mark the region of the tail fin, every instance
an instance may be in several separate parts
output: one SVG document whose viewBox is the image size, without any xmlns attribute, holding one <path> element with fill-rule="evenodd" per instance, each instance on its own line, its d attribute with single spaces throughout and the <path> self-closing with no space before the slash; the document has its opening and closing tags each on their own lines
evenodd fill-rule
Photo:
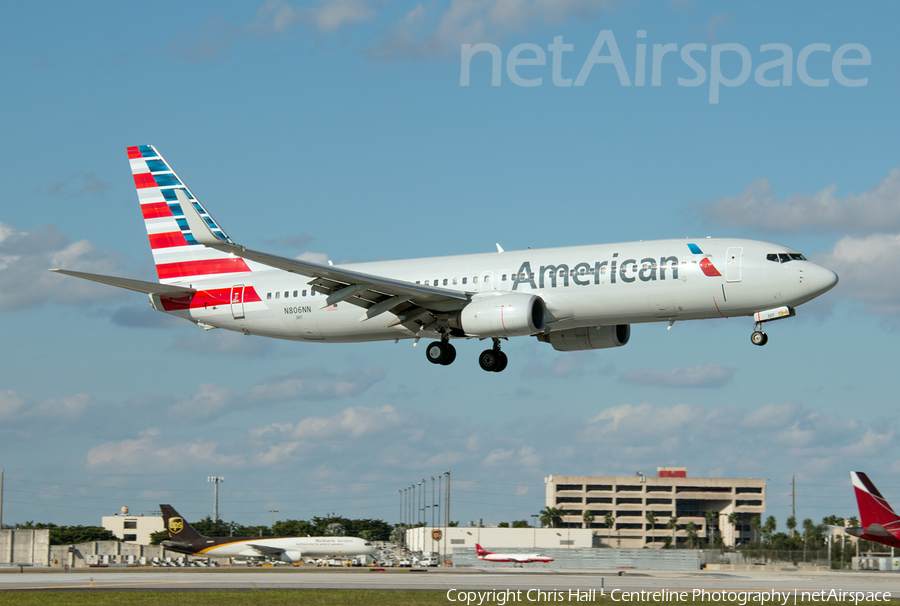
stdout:
<svg viewBox="0 0 900 606">
<path fill-rule="evenodd" d="M 171 539 L 183 541 L 189 541 L 194 539 L 203 538 L 188 522 L 184 520 L 172 506 L 167 504 L 160 504 L 160 509 L 163 515 L 164 527 Z"/>
<path fill-rule="evenodd" d="M 479 545 L 481 544 L 476 543 L 476 548 L 477 556 L 480 556 L 489 555 L 493 553 L 485 550 Z"/>
<path fill-rule="evenodd" d="M 251 271 L 244 259 L 206 247 L 196 241 L 191 232 L 175 192 L 179 188 L 191 200 L 215 235 L 228 242 L 232 242 L 152 145 L 142 145 L 127 148 L 128 155 L 160 283 L 172 283 L 195 277 L 208 277 L 214 275 L 244 273 Z"/>
<path fill-rule="evenodd" d="M 862 528 L 866 529 L 873 524 L 882 526 L 889 530 L 896 530 L 900 525 L 900 517 L 894 511 L 864 472 L 851 472 L 851 478 L 857 500 Z"/>
</svg>

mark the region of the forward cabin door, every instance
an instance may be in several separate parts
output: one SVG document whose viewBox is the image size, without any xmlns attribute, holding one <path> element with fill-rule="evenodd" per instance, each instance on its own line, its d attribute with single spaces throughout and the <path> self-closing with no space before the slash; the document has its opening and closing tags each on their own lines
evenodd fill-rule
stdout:
<svg viewBox="0 0 900 606">
<path fill-rule="evenodd" d="M 244 285 L 234 285 L 231 290 L 231 310 L 234 319 L 241 319 L 245 318 L 243 301 L 244 297 Z"/>
<path fill-rule="evenodd" d="M 742 247 L 733 247 L 727 249 L 726 258 L 726 282 L 741 282 L 741 267 Z"/>
</svg>

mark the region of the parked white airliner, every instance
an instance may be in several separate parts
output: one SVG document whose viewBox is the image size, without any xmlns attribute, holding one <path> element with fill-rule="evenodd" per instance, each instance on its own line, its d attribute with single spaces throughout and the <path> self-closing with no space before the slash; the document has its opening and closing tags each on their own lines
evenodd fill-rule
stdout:
<svg viewBox="0 0 900 606">
<path fill-rule="evenodd" d="M 795 315 L 795 308 L 835 287 L 838 275 L 782 245 L 743 239 L 711 239 L 661 240 L 517 251 L 491 253 L 364 263 L 337 266 L 259 252 L 234 243 L 153 147 L 144 144 L 127 150 L 160 283 L 58 269 L 54 271 L 148 294 L 153 309 L 187 319 L 205 329 L 222 328 L 260 336 L 311 342 L 348 342 L 432 338 L 425 352 L 430 363 L 449 365 L 457 357 L 451 339 L 492 339 L 493 347 L 480 353 L 479 363 L 485 371 L 502 371 L 508 363 L 499 341 L 514 336 L 533 336 L 561 352 L 619 347 L 629 342 L 630 324 L 733 317 L 754 317 L 753 344 L 764 345 L 769 338 L 761 329 L 762 323 Z"/>
<path fill-rule="evenodd" d="M 168 550 L 191 555 L 204 555 L 218 557 L 243 557 L 260 558 L 269 557 L 292 563 L 300 562 L 303 557 L 346 556 L 373 555 L 377 550 L 374 544 L 361 538 L 337 536 L 295 537 L 209 537 L 199 534 L 170 504 L 160 504 L 164 525 L 170 539 L 162 541 L 161 545 Z"/>
<path fill-rule="evenodd" d="M 496 562 L 511 562 L 520 564 L 537 562 L 542 563 L 546 563 L 553 562 L 555 559 L 538 554 L 504 554 L 487 551 L 482 548 L 480 544 L 476 543 L 476 548 L 477 558 L 483 561 Z"/>
</svg>

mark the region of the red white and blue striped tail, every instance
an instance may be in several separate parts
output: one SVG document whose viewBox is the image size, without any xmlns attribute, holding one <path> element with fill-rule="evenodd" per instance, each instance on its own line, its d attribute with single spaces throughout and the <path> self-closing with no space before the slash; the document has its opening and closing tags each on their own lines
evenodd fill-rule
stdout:
<svg viewBox="0 0 900 606">
<path fill-rule="evenodd" d="M 149 145 L 127 147 L 127 151 L 160 283 L 172 283 L 219 276 L 250 273 L 251 269 L 243 259 L 202 245 L 194 239 L 174 191 L 180 189 L 189 198 L 215 235 L 228 242 L 232 242 L 154 147 Z"/>
</svg>

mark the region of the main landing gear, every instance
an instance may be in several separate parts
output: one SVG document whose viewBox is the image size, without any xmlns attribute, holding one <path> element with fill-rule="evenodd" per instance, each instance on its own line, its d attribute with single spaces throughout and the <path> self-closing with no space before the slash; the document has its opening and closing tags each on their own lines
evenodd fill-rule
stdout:
<svg viewBox="0 0 900 606">
<path fill-rule="evenodd" d="M 508 363 L 508 359 L 505 353 L 500 350 L 500 346 L 499 339 L 493 338 L 493 348 L 482 352 L 479 357 L 479 364 L 483 370 L 490 372 L 502 372 L 506 367 Z"/>
<path fill-rule="evenodd" d="M 456 358 L 456 350 L 447 337 L 443 337 L 441 341 L 435 341 L 430 343 L 426 348 L 426 356 L 429 361 L 434 364 L 447 365 L 451 364 Z M 508 363 L 508 358 L 500 349 L 499 339 L 493 339 L 493 347 L 482 352 L 479 357 L 479 364 L 483 370 L 490 372 L 500 372 L 504 370 Z"/>
<path fill-rule="evenodd" d="M 456 351 L 454 346 L 445 338 L 440 341 L 436 341 L 429 344 L 426 349 L 426 355 L 429 361 L 435 364 L 448 365 L 452 363 L 456 357 Z"/>
<path fill-rule="evenodd" d="M 760 346 L 764 346 L 768 341 L 768 336 L 765 332 L 761 331 L 761 324 L 757 322 L 754 327 L 754 331 L 751 336 L 751 342 L 755 345 Z"/>
</svg>

